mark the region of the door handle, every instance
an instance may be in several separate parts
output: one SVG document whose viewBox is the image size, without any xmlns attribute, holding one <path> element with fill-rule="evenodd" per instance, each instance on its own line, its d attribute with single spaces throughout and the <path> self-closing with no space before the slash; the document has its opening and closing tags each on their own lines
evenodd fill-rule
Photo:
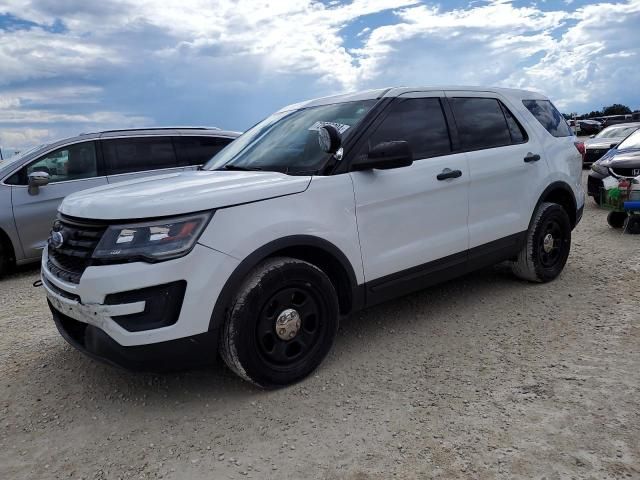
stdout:
<svg viewBox="0 0 640 480">
<path fill-rule="evenodd" d="M 541 157 L 540 156 L 540 155 L 529 152 L 524 158 L 524 162 L 527 163 L 539 161 Z"/>
<path fill-rule="evenodd" d="M 445 168 L 442 172 L 437 175 L 437 180 L 441 181 L 444 180 L 449 179 L 458 178 L 462 176 L 462 172 L 459 170 L 452 170 L 448 168 Z"/>
</svg>

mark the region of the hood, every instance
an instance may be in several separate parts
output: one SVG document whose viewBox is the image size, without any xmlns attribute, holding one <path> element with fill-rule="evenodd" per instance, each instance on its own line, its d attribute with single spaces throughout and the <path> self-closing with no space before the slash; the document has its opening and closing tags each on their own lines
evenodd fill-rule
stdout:
<svg viewBox="0 0 640 480">
<path fill-rule="evenodd" d="M 623 150 L 612 150 L 604 157 L 597 162 L 598 164 L 606 166 L 615 166 L 621 168 L 640 168 L 640 149 L 627 149 Z"/>
<path fill-rule="evenodd" d="M 58 210 L 63 214 L 80 218 L 110 220 L 136 219 L 169 216 L 203 211 L 303 192 L 309 186 L 311 176 L 292 176 L 274 172 L 212 171 L 189 171 L 181 173 L 155 176 L 91 189 L 72 194 L 65 198 Z"/>
<path fill-rule="evenodd" d="M 601 138 L 597 138 L 589 139 L 585 141 L 585 148 L 594 149 L 610 149 L 612 144 L 618 144 L 627 137 L 614 137 L 612 138 L 603 139 Z"/>
</svg>

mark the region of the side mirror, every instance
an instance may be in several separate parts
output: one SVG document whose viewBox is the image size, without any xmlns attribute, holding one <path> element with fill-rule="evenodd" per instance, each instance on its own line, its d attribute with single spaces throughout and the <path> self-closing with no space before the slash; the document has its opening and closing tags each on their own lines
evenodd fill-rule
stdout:
<svg viewBox="0 0 640 480">
<path fill-rule="evenodd" d="M 28 175 L 28 190 L 31 195 L 36 195 L 38 192 L 40 187 L 44 186 L 48 184 L 50 180 L 50 176 L 47 172 L 39 171 L 34 171 Z"/>
<path fill-rule="evenodd" d="M 595 138 L 595 134 L 592 134 L 588 137 L 591 138 Z"/>
<path fill-rule="evenodd" d="M 323 125 L 318 130 L 318 140 L 321 150 L 327 153 L 333 154 L 337 152 L 342 144 L 342 139 L 341 135 L 339 131 L 335 126 L 331 125 Z"/>
<path fill-rule="evenodd" d="M 383 169 L 390 169 L 404 167 L 412 165 L 413 161 L 413 156 L 409 145 L 407 141 L 390 141 L 380 143 L 376 145 L 369 151 L 368 155 L 356 160 L 352 165 L 352 170 Z"/>
</svg>

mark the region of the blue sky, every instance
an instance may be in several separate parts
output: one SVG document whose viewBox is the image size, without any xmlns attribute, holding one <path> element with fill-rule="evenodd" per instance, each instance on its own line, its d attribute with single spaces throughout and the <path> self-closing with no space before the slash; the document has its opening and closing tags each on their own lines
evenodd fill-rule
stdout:
<svg viewBox="0 0 640 480">
<path fill-rule="evenodd" d="M 484 1 L 354 0 L 346 1 L 119 0 L 92 2 L 84 0 L 0 0 L 0 146 L 7 151 L 91 130 L 152 125 L 213 125 L 241 131 L 283 105 L 314 97 L 367 88 L 398 85 L 495 85 L 533 89 L 545 93 L 564 111 L 585 112 L 617 101 L 640 109 L 640 96 L 637 89 L 640 72 L 638 32 L 640 25 L 640 0 L 614 1 L 561 0 L 555 1 Z"/>
</svg>

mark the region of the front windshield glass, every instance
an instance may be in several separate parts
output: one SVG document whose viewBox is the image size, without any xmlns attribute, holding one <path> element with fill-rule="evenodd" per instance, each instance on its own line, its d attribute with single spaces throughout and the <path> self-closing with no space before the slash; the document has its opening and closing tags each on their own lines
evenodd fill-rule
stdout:
<svg viewBox="0 0 640 480">
<path fill-rule="evenodd" d="M 44 147 L 46 145 L 42 144 L 44 145 L 39 145 L 20 152 L 17 154 L 10 157 L 4 159 L 4 162 L 1 162 L 0 164 L 3 165 L 15 162 L 15 161 L 19 160 Z"/>
<path fill-rule="evenodd" d="M 639 127 L 631 126 L 622 127 L 616 126 L 612 126 L 606 128 L 596 135 L 595 138 L 604 138 L 604 139 L 608 138 L 625 137 L 634 131 Z"/>
<path fill-rule="evenodd" d="M 620 143 L 617 148 L 620 150 L 627 149 L 640 148 L 640 130 L 637 130 Z"/>
<path fill-rule="evenodd" d="M 354 131 L 356 126 L 375 103 L 376 99 L 325 105 L 275 113 L 253 127 L 221 151 L 204 166 L 205 170 L 227 169 L 232 170 L 269 170 L 293 174 L 298 173 L 313 173 L 322 167 L 327 159 L 327 154 L 320 149 L 317 132 L 320 126 L 330 123 L 337 127 L 344 139 Z"/>
</svg>

